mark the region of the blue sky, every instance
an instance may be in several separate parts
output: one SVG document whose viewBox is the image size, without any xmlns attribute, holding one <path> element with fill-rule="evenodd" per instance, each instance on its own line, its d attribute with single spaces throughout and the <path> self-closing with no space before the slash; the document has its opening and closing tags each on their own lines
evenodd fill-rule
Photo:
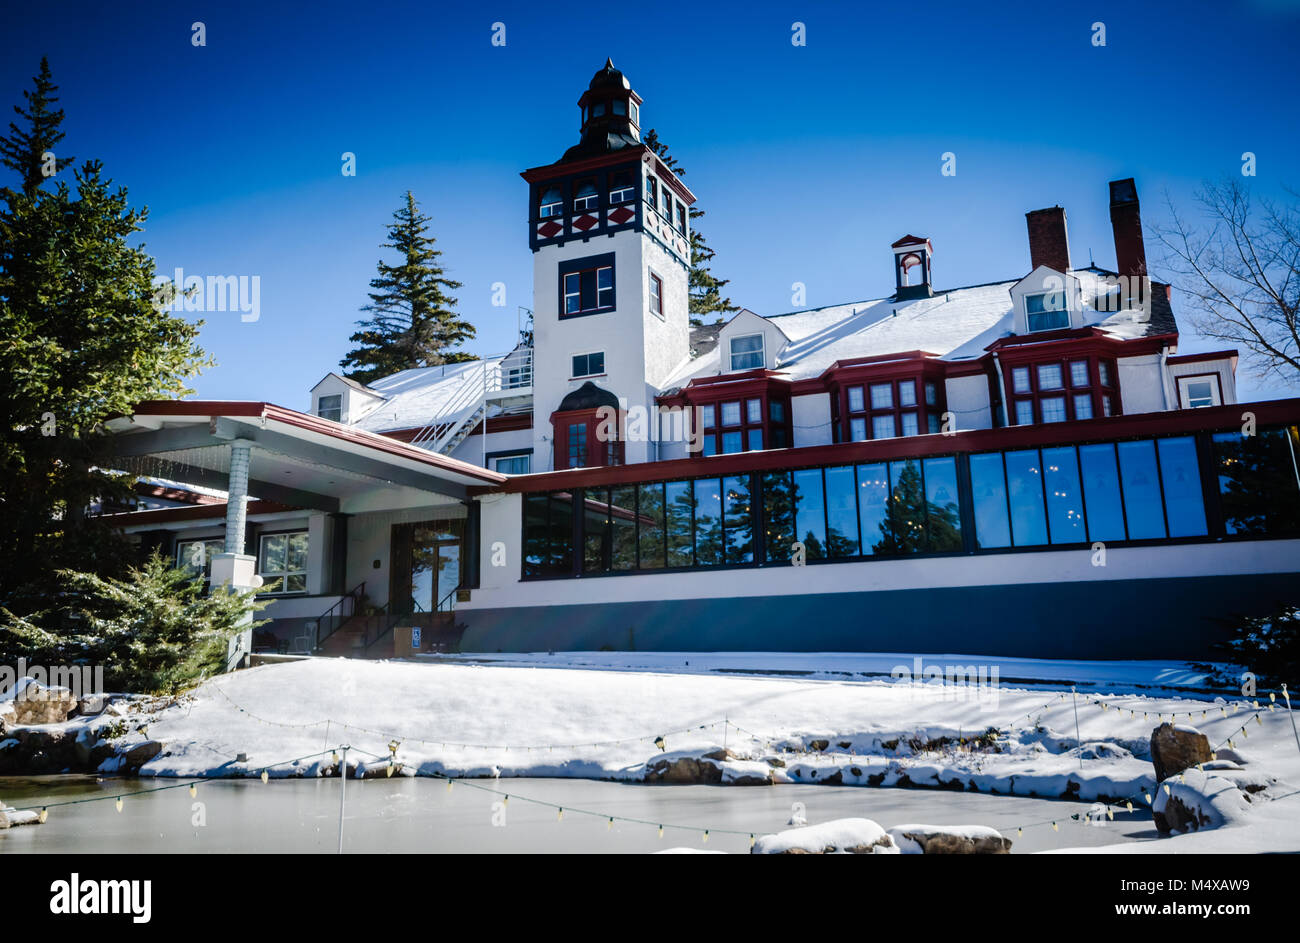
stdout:
<svg viewBox="0 0 1300 943">
<path fill-rule="evenodd" d="M 1200 181 L 1239 173 L 1244 150 L 1257 154 L 1256 193 L 1273 196 L 1300 180 L 1294 49 L 1300 37 L 1300 2 L 1265 0 L 1239 4 L 991 4 L 986 12 L 941 4 L 746 3 L 651 7 L 611 4 L 464 4 L 451 9 L 428 3 L 172 3 L 24 5 L 6 12 L 0 34 L 0 104 L 16 102 L 46 53 L 61 89 L 68 153 L 103 159 L 107 173 L 152 211 L 143 240 L 163 273 L 261 276 L 261 316 L 247 324 L 235 313 L 209 313 L 201 341 L 219 362 L 193 384 L 203 398 L 262 399 L 306 409 L 309 388 L 345 355 L 390 216 L 409 187 L 429 214 L 450 276 L 462 282 L 460 310 L 480 331 L 471 349 L 490 354 L 512 346 L 519 305 L 532 307 L 524 168 L 551 163 L 578 137 L 577 97 L 608 54 L 644 98 L 643 122 L 670 145 L 707 215 L 702 224 L 732 300 L 766 314 L 791 310 L 791 283 L 805 282 L 809 307 L 879 297 L 893 291 L 890 243 L 908 231 L 934 240 L 934 281 L 941 288 L 1021 276 L 1029 269 L 1024 212 L 1060 203 L 1067 211 L 1074 264 L 1114 265 L 1106 182 L 1135 176 L 1148 223 L 1160 219 L 1165 191 L 1184 208 Z M 1242 399 L 1297 394 L 1273 381 L 1263 384 L 1239 374 Z M 1196 339 L 1184 315 L 1182 352 L 1223 346 Z M 339 172 L 345 150 L 357 155 L 357 177 Z M 790 44 L 794 21 L 806 23 L 807 46 Z M 940 156 L 957 155 L 957 175 L 940 175 Z M 207 46 L 190 44 L 195 20 L 206 24 Z M 495 282 L 506 284 L 507 307 L 490 305 Z M 492 23 L 506 25 L 506 46 L 492 46 Z M 1106 24 L 1106 47 L 1090 43 L 1097 21 Z"/>
</svg>

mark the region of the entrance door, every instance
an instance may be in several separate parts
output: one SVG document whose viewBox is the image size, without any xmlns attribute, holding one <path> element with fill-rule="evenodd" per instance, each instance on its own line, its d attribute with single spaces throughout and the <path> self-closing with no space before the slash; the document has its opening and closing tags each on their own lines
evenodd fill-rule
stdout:
<svg viewBox="0 0 1300 943">
<path fill-rule="evenodd" d="M 454 591 L 462 581 L 461 548 L 463 522 L 456 520 L 394 526 L 394 598 L 410 612 L 433 612 L 440 608 L 450 608 L 454 601 Z"/>
</svg>

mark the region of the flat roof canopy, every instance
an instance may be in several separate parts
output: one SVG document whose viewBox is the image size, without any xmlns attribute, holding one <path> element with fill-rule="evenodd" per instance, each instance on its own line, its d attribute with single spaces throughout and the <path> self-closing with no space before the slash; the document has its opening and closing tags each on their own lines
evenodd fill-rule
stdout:
<svg viewBox="0 0 1300 943">
<path fill-rule="evenodd" d="M 321 511 L 353 513 L 462 502 L 469 487 L 498 486 L 507 479 L 504 475 L 383 436 L 266 403 L 217 401 L 156 401 L 139 404 L 131 414 L 108 421 L 116 467 L 135 475 L 158 477 L 207 488 L 227 491 L 231 443 L 246 443 L 252 446 L 248 490 L 250 497 Z"/>
</svg>

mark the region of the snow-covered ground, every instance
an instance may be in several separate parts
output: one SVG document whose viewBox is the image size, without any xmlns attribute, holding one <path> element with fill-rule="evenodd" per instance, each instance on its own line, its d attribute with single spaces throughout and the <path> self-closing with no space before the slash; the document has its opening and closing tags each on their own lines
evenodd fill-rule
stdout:
<svg viewBox="0 0 1300 943">
<path fill-rule="evenodd" d="M 1225 817 L 1224 827 L 1150 844 L 1151 850 L 1300 850 L 1300 798 L 1285 783 L 1300 783 L 1300 756 L 1285 709 L 1268 710 L 1267 693 L 1257 699 L 1135 694 L 1152 686 L 1169 691 L 1176 666 L 1110 665 L 1108 679 L 1077 695 L 1050 684 L 1074 679 L 1089 667 L 1023 661 L 1016 673 L 1042 679 L 1033 686 L 976 687 L 897 682 L 885 679 L 851 680 L 875 658 L 911 665 L 899 656 L 752 656 L 746 665 L 727 655 L 594 653 L 580 656 L 510 656 L 515 665 L 478 664 L 464 658 L 438 662 L 372 662 L 325 658 L 261 667 L 213 679 L 190 696 L 132 717 L 130 739 L 159 739 L 165 750 L 141 770 L 143 776 L 252 775 L 317 776 L 333 764 L 329 750 L 349 743 L 352 760 L 386 766 L 391 744 L 404 771 L 457 776 L 581 777 L 640 782 L 655 761 L 715 755 L 722 782 L 756 781 L 935 787 L 1086 800 L 1063 808 L 1085 817 L 1105 814 L 1105 804 L 1142 808 L 1158 796 L 1149 750 L 1149 736 L 1161 717 L 1200 728 L 1216 748 L 1231 739 L 1249 774 L 1278 780 L 1246 810 Z M 957 657 L 951 663 L 972 664 L 977 658 Z M 817 677 L 786 672 L 815 670 Z"/>
</svg>

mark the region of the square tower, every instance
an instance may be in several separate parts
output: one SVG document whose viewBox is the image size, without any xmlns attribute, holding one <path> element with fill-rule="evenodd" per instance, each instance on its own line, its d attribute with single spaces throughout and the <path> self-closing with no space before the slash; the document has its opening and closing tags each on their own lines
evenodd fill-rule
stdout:
<svg viewBox="0 0 1300 943">
<path fill-rule="evenodd" d="M 581 140 L 554 163 L 522 173 L 529 186 L 529 240 L 534 256 L 534 471 L 655 460 L 654 399 L 666 378 L 689 357 L 689 209 L 696 198 L 640 137 L 640 98 L 609 59 L 578 101 L 582 116 Z M 621 421 L 601 423 L 616 408 Z"/>
</svg>

